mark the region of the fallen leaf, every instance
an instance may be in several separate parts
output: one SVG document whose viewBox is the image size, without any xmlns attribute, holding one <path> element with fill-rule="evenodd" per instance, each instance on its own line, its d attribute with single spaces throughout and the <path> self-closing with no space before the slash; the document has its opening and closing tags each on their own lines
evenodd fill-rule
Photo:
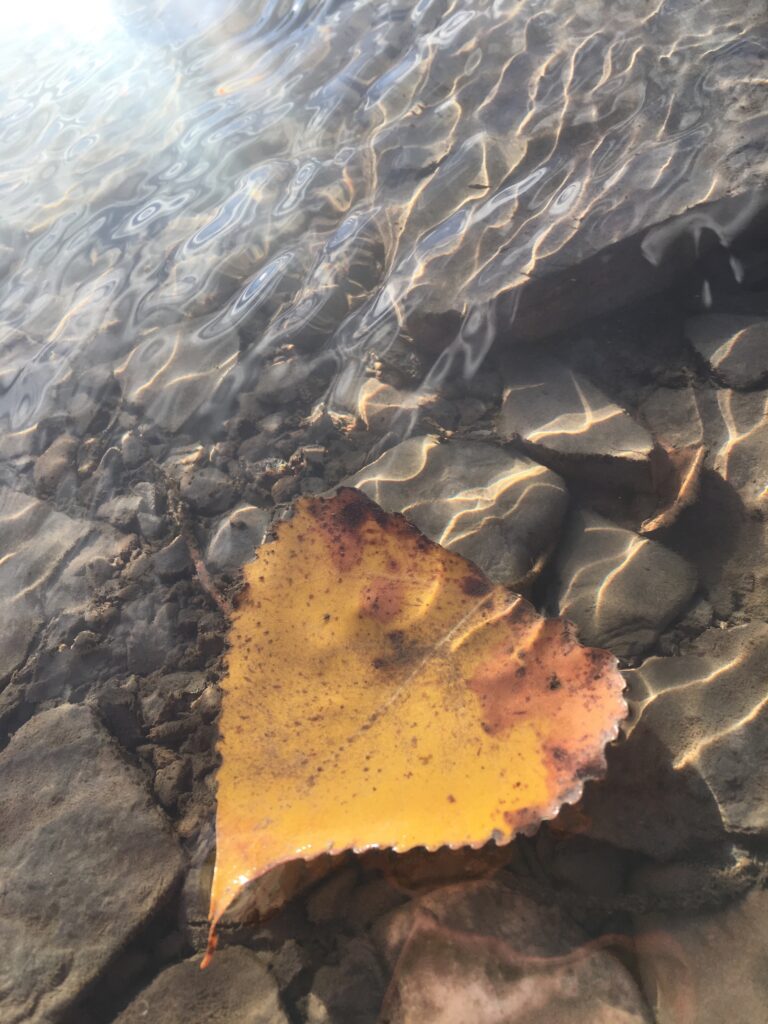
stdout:
<svg viewBox="0 0 768 1024">
<path fill-rule="evenodd" d="M 567 621 L 543 618 L 522 598 L 490 582 L 471 562 L 429 541 L 401 516 L 388 514 L 359 492 L 345 487 L 332 498 L 301 498 L 292 519 L 279 523 L 276 536 L 245 569 L 246 586 L 234 611 L 220 725 L 216 861 L 211 895 L 209 960 L 219 919 L 243 887 L 279 864 L 347 850 L 477 847 L 492 839 L 501 844 L 554 816 L 563 802 L 579 799 L 584 781 L 605 771 L 604 748 L 625 715 L 622 678 L 610 653 L 581 647 Z"/>
</svg>

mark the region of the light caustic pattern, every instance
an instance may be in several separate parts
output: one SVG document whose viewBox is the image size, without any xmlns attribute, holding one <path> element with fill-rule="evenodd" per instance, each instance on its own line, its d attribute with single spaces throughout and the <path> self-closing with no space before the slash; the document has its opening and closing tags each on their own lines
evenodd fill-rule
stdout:
<svg viewBox="0 0 768 1024">
<path fill-rule="evenodd" d="M 5 431 L 20 432 L 116 371 L 123 398 L 166 429 L 178 430 L 195 417 L 211 433 L 226 417 L 236 394 L 253 386 L 266 359 L 290 345 L 302 351 L 302 373 L 330 362 L 335 407 L 353 407 L 367 358 L 410 336 L 416 314 L 452 309 L 465 317 L 429 384 L 457 359 L 470 374 L 494 338 L 493 298 L 536 275 L 584 258 L 615 240 L 720 193 L 744 170 L 743 152 L 765 107 L 763 0 L 676 2 L 493 0 L 319 0 L 159 5 L 113 1 L 114 26 L 96 43 L 54 33 L 36 38 L 32 49 L 1 28 L 0 336 L 4 357 L 0 387 L 0 423 Z"/>
</svg>

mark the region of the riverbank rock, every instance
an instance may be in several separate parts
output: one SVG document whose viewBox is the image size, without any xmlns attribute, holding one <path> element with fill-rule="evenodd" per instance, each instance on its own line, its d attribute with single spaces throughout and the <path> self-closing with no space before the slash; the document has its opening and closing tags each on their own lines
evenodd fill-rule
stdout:
<svg viewBox="0 0 768 1024">
<path fill-rule="evenodd" d="M 630 973 L 610 954 L 588 945 L 585 933 L 556 906 L 544 905 L 495 881 L 477 881 L 438 889 L 395 912 L 379 924 L 377 938 L 393 973 L 380 1018 L 394 1024 L 452 1024 L 471 1020 L 475 1024 L 600 1024 L 650 1024 L 652 1017 Z"/>
<path fill-rule="evenodd" d="M 401 512 L 429 538 L 475 562 L 493 581 L 514 586 L 539 568 L 557 538 L 568 500 L 565 484 L 555 473 L 521 455 L 512 455 L 495 446 L 478 442 L 456 440 L 440 443 L 436 436 L 427 435 L 403 441 L 344 482 L 360 489 L 389 512 Z"/>
<path fill-rule="evenodd" d="M 218 951 L 205 971 L 200 971 L 200 957 L 195 957 L 165 969 L 147 988 L 143 990 L 117 1018 L 114 1024 L 253 1024 L 289 1024 L 281 1007 L 276 982 L 256 953 L 243 947 L 233 947 Z"/>
<path fill-rule="evenodd" d="M 141 773 L 122 760 L 117 747 L 91 711 L 84 706 L 64 705 L 36 716 L 16 733 L 0 758 L 3 785 L 0 800 L 0 874 L 4 880 L 0 896 L 0 938 L 5 953 L 0 964 L 0 1016 L 5 1024 L 43 1024 L 60 1018 L 169 897 L 180 878 L 181 860 L 175 839 L 148 795 Z"/>
<path fill-rule="evenodd" d="M 714 378 L 725 386 L 737 389 L 755 388 L 768 383 L 768 319 L 735 314 L 708 313 L 689 319 L 686 324 L 686 334 L 692 345 L 707 364 Z"/>
<path fill-rule="evenodd" d="M 557 582 L 554 603 L 558 613 L 576 624 L 582 643 L 608 648 L 619 657 L 635 656 L 650 648 L 665 626 L 681 613 L 693 595 L 697 582 L 695 570 L 683 558 L 654 541 L 648 540 L 589 511 L 578 510 L 573 515 L 553 567 Z"/>
</svg>

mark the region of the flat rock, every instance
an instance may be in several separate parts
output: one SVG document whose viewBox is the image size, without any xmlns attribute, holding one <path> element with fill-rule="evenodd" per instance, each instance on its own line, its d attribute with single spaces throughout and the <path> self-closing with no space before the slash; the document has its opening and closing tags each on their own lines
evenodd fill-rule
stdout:
<svg viewBox="0 0 768 1024">
<path fill-rule="evenodd" d="M 32 641 L 45 622 L 63 609 L 72 614 L 85 605 L 90 592 L 85 570 L 98 559 L 112 559 L 122 550 L 125 540 L 108 527 L 93 525 L 58 512 L 44 502 L 0 484 L 0 592 L 4 597 L 4 627 L 0 634 L 0 679 L 9 674 L 23 662 Z"/>
<path fill-rule="evenodd" d="M 277 984 L 256 953 L 243 947 L 232 947 L 218 951 L 205 971 L 200 971 L 200 958 L 196 957 L 165 969 L 116 1019 L 115 1024 L 146 1024 L 151 1021 L 160 1024 L 288 1024 L 278 996 Z"/>
<path fill-rule="evenodd" d="M 695 641 L 688 655 L 649 658 L 639 668 L 626 672 L 633 721 L 650 730 L 667 751 L 675 769 L 687 768 L 701 776 L 717 805 L 725 828 L 738 833 L 764 833 L 768 828 L 768 778 L 754 767 L 765 763 L 768 756 L 768 689 L 763 668 L 768 660 L 768 627 L 760 621 L 726 630 L 710 629 Z"/>
<path fill-rule="evenodd" d="M 381 1016 L 392 1024 L 453 1024 L 460 1021 L 488 1024 L 650 1024 L 652 1017 L 631 975 L 614 956 L 588 945 L 585 933 L 556 906 L 542 904 L 495 881 L 475 881 L 439 889 L 394 912 L 377 928 L 377 936 L 393 973 Z"/>
<path fill-rule="evenodd" d="M 555 603 L 558 613 L 577 624 L 581 642 L 607 648 L 620 657 L 635 656 L 648 649 L 668 623 L 681 613 L 697 587 L 696 571 L 682 558 L 657 542 L 646 539 L 589 511 L 578 510 L 573 515 L 556 558 L 555 573 L 557 579 Z"/>
<path fill-rule="evenodd" d="M 216 572 L 237 570 L 247 561 L 253 558 L 255 550 L 263 543 L 271 517 L 270 511 L 252 505 L 242 504 L 223 517 L 215 525 L 206 552 L 205 561 L 210 570 Z"/>
<path fill-rule="evenodd" d="M 562 480 L 553 472 L 523 456 L 510 454 L 493 445 L 459 440 L 440 443 L 435 436 L 427 435 L 403 441 L 344 482 L 361 490 L 390 512 L 401 512 L 431 539 L 471 559 L 493 580 L 510 586 L 521 581 L 540 566 L 555 541 L 569 500 Z"/>
<path fill-rule="evenodd" d="M 736 389 L 757 387 L 768 381 L 768 320 L 745 315 L 709 313 L 689 319 L 686 324 L 686 335 L 698 353 L 707 363 L 714 377 L 725 385 Z"/>
<path fill-rule="evenodd" d="M 768 396 L 761 391 L 742 392 L 722 389 L 717 392 L 715 405 L 711 403 L 704 411 L 705 441 L 709 449 L 708 463 L 736 492 L 747 507 L 764 509 L 768 498 Z"/>
<path fill-rule="evenodd" d="M 658 387 L 648 395 L 640 406 L 640 419 L 655 441 L 661 446 L 672 449 L 697 445 L 702 443 L 704 435 L 703 426 L 694 389 L 689 386 L 679 389 L 667 387 Z"/>
<path fill-rule="evenodd" d="M 642 984 L 658 1024 L 751 1024 L 764 1021 L 768 1004 L 768 973 L 765 966 L 768 943 L 768 891 L 755 889 L 743 899 L 721 910 L 703 914 L 653 914 L 637 919 L 636 944 L 638 966 Z"/>
<path fill-rule="evenodd" d="M 587 379 L 556 359 L 526 352 L 509 357 L 504 370 L 504 388 L 502 405 L 498 420 L 498 432 L 505 441 L 521 441 L 535 450 L 562 458 L 617 460 L 633 463 L 646 463 L 653 445 L 651 435 L 623 409 L 612 401 Z"/>
<path fill-rule="evenodd" d="M 98 976 L 167 899 L 180 877 L 181 859 L 175 840 L 150 798 L 140 772 L 123 761 L 116 745 L 87 706 L 63 705 L 40 714 L 23 726 L 0 756 L 3 785 L 0 795 L 0 874 L 4 880 L 0 896 L 0 938 L 5 952 L 0 965 L 0 1016 L 5 1024 L 43 1024 L 58 1019 Z"/>
</svg>

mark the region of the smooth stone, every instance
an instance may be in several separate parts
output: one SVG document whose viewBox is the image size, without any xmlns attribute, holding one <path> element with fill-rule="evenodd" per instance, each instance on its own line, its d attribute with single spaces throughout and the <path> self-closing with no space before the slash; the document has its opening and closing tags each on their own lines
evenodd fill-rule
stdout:
<svg viewBox="0 0 768 1024">
<path fill-rule="evenodd" d="M 0 756 L 0 834 L 4 838 L 0 852 L 0 936 L 4 952 L 0 969 L 0 1016 L 5 1024 L 48 1024 L 63 1014 L 107 968 L 110 961 L 150 919 L 176 886 L 182 866 L 179 850 L 164 819 L 151 801 L 141 773 L 124 761 L 115 743 L 88 707 L 64 704 L 34 717 L 15 734 Z"/>
<path fill-rule="evenodd" d="M 452 1024 L 459 1021 L 487 1024 L 647 1024 L 653 1020 L 633 978 L 613 955 L 589 945 L 587 936 L 557 905 L 546 905 L 498 882 L 482 880 L 440 888 L 396 911 L 373 929 L 393 973 L 381 1016 L 392 1024 Z"/>
<path fill-rule="evenodd" d="M 506 441 L 522 441 L 535 449 L 565 458 L 582 458 L 618 459 L 633 463 L 646 463 L 654 443 L 650 434 L 623 409 L 612 401 L 587 379 L 554 358 L 532 354 L 527 350 L 509 357 L 504 368 L 504 388 L 502 405 L 498 420 L 498 433 Z"/>
<path fill-rule="evenodd" d="M 757 387 L 768 381 L 768 319 L 743 315 L 708 313 L 689 319 L 686 324 L 686 335 L 698 353 L 708 364 L 713 375 L 726 386 L 737 389 Z"/>
<path fill-rule="evenodd" d="M 407 439 L 346 480 L 347 485 L 359 488 L 389 512 L 401 512 L 432 540 L 471 559 L 495 582 L 514 586 L 540 567 L 555 542 L 569 500 L 564 483 L 555 473 L 523 456 L 513 455 L 495 446 L 478 442 L 456 440 L 442 443 L 433 434 Z"/>
<path fill-rule="evenodd" d="M 75 458 L 79 444 L 78 438 L 68 434 L 62 434 L 54 440 L 44 453 L 39 456 L 35 462 L 33 473 L 33 479 L 38 490 L 43 493 L 53 492 L 67 473 L 74 473 Z"/>
<path fill-rule="evenodd" d="M 659 1024 L 757 1024 L 765 1019 L 768 1002 L 768 972 L 766 968 L 766 949 L 768 945 L 768 891 L 756 888 L 743 899 L 714 912 L 699 914 L 659 913 L 636 918 L 636 945 L 640 981 Z"/>
<path fill-rule="evenodd" d="M 243 947 L 232 947 L 217 951 L 206 969 L 201 971 L 199 958 L 195 957 L 165 969 L 131 1003 L 115 1020 L 115 1024 L 226 1024 L 289 1024 L 281 1005 L 276 982 L 257 954 Z"/>
<path fill-rule="evenodd" d="M 754 767 L 768 761 L 768 690 L 764 669 L 768 659 L 768 625 L 758 621 L 728 629 L 707 629 L 683 656 L 648 658 L 639 668 L 625 672 L 633 724 L 641 723 L 662 744 L 676 770 L 686 768 L 699 774 L 716 803 L 725 828 L 734 832 L 764 834 L 768 828 L 768 778 Z"/>
<path fill-rule="evenodd" d="M 648 540 L 589 511 L 577 510 L 573 515 L 557 557 L 554 570 L 557 581 L 555 601 L 558 613 L 576 624 L 582 643 L 608 648 L 619 657 L 636 656 L 651 647 L 663 629 L 681 613 L 695 592 L 697 581 L 695 570 L 683 558 L 654 541 Z"/>
</svg>

